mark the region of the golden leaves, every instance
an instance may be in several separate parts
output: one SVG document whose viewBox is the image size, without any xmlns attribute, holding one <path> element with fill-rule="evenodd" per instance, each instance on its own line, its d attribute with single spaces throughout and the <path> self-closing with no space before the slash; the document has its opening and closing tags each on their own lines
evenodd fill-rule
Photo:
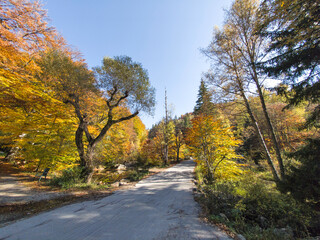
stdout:
<svg viewBox="0 0 320 240">
<path fill-rule="evenodd" d="M 235 138 L 230 127 L 225 127 L 221 120 L 217 120 L 210 116 L 198 115 L 192 121 L 192 127 L 188 130 L 187 137 L 187 142 L 191 151 L 197 159 L 205 172 L 210 172 L 216 178 L 229 178 L 242 172 L 241 165 L 236 162 L 236 159 L 241 159 L 242 157 L 235 153 L 235 147 L 239 145 L 240 141 Z"/>
</svg>

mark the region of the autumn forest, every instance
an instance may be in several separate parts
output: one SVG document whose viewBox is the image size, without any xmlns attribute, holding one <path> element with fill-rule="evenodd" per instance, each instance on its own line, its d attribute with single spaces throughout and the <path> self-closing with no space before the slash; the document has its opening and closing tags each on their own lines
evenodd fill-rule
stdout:
<svg viewBox="0 0 320 240">
<path fill-rule="evenodd" d="M 152 115 L 155 107 L 155 90 L 150 82 L 147 69 L 129 56 L 104 57 L 100 66 L 89 69 L 80 52 L 73 50 L 53 26 L 49 25 L 46 11 L 39 2 L 26 0 L 1 0 L 0 7 L 0 166 L 9 165 L 30 176 L 40 173 L 46 168 L 50 168 L 48 179 L 40 184 L 59 189 L 75 189 L 84 188 L 105 189 L 121 179 L 137 181 L 148 175 L 151 167 L 165 168 L 192 158 L 196 162 L 195 179 L 198 193 L 196 198 L 210 222 L 224 226 L 229 232 L 241 234 L 247 239 L 302 239 L 320 235 L 320 142 L 319 128 L 320 108 L 319 46 L 320 30 L 319 22 L 320 2 L 308 0 L 235 0 L 230 9 L 225 11 L 223 27 L 214 29 L 210 43 L 199 51 L 210 63 L 210 69 L 195 81 L 199 82 L 198 94 L 193 111 L 176 117 L 170 110 L 166 92 L 163 118 L 148 130 L 139 117 L 142 113 Z M 126 171 L 118 171 L 120 165 Z"/>
</svg>

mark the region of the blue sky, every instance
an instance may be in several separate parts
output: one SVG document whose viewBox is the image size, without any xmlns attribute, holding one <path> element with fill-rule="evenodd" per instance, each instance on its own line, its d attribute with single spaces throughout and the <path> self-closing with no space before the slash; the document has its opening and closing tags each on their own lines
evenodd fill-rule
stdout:
<svg viewBox="0 0 320 240">
<path fill-rule="evenodd" d="M 157 103 L 154 118 L 143 114 L 139 114 L 148 129 L 164 116 L 164 92 L 167 88 L 168 103 L 171 107 L 174 116 L 192 112 L 196 99 L 202 73 L 209 68 L 209 64 L 204 56 L 198 50 L 207 46 L 210 42 L 214 26 L 221 26 L 223 22 L 224 9 L 229 9 L 232 0 L 90 0 L 43 0 L 44 8 L 48 10 L 48 15 L 51 20 L 51 25 L 58 30 L 72 47 L 80 51 L 90 67 L 100 66 L 104 56 L 114 57 L 120 55 L 126 55 L 139 62 L 148 70 L 151 83 L 156 89 L 156 99 Z"/>
</svg>

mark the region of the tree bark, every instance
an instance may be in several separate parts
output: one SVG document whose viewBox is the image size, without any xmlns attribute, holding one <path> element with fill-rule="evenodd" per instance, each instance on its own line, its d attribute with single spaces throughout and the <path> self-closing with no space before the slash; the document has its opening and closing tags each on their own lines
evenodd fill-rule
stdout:
<svg viewBox="0 0 320 240">
<path fill-rule="evenodd" d="M 284 179 L 285 177 L 285 171 L 283 162 L 279 145 L 278 141 L 275 134 L 275 131 L 271 122 L 271 120 L 268 113 L 265 102 L 261 87 L 259 83 L 256 71 L 254 66 L 253 65 L 254 77 L 253 75 L 258 91 L 259 97 L 262 107 L 263 111 L 271 136 L 272 141 L 275 149 L 278 162 L 279 165 L 281 178 Z"/>
<path fill-rule="evenodd" d="M 242 97 L 245 103 L 246 108 L 252 122 L 254 128 L 258 136 L 260 144 L 261 144 L 265 152 L 267 159 L 268 165 L 269 165 L 273 175 L 275 181 L 278 183 L 281 181 L 278 173 L 275 167 L 269 151 L 266 144 L 264 139 L 257 121 L 251 109 L 251 107 L 248 100 L 240 83 L 239 82 L 240 86 L 239 85 L 240 91 L 241 97 Z"/>
<path fill-rule="evenodd" d="M 95 145 L 91 145 L 90 142 L 88 146 L 87 146 L 86 163 L 86 171 L 87 169 L 86 182 L 91 184 L 94 171 L 93 160 L 94 162 Z"/>
<path fill-rule="evenodd" d="M 12 147 L 5 157 L 4 160 L 8 162 L 13 161 L 14 158 L 18 155 L 20 148 L 18 147 L 14 147 L 16 146 Z"/>
<path fill-rule="evenodd" d="M 168 118 L 167 101 L 167 92 L 165 89 L 165 119 L 164 126 L 165 124 L 164 129 L 164 139 L 165 143 L 164 150 L 164 164 L 167 165 L 168 163 L 168 145 L 169 141 L 168 130 L 168 125 L 169 123 Z"/>
<path fill-rule="evenodd" d="M 261 45 L 260 39 L 255 36 L 254 34 L 250 36 L 250 34 L 248 37 L 248 32 L 244 29 L 242 29 L 244 44 L 246 49 L 245 51 L 248 55 L 247 54 L 247 58 L 244 53 L 241 50 L 240 52 L 244 57 L 247 61 L 250 70 L 250 74 L 252 78 L 255 83 L 257 88 L 260 101 L 266 121 L 267 121 L 267 125 L 271 134 L 271 137 L 276 154 L 280 170 L 281 179 L 285 179 L 285 171 L 281 154 L 280 148 L 275 133 L 275 131 L 271 122 L 266 106 L 259 79 L 256 66 L 257 48 L 255 47 Z"/>
<path fill-rule="evenodd" d="M 165 143 L 164 148 L 164 165 L 167 165 L 168 163 L 168 147 L 167 143 Z"/>
</svg>

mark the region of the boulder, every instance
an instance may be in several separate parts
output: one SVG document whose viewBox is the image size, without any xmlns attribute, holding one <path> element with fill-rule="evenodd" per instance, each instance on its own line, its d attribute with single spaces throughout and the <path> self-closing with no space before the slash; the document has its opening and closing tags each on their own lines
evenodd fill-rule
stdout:
<svg viewBox="0 0 320 240">
<path fill-rule="evenodd" d="M 120 172 L 122 172 L 127 170 L 127 167 L 125 165 L 121 164 L 117 167 L 117 171 Z"/>
<path fill-rule="evenodd" d="M 225 220 L 223 221 L 229 222 L 229 220 L 227 216 L 223 213 L 220 213 L 219 216 Z"/>
<path fill-rule="evenodd" d="M 129 183 L 129 180 L 125 179 L 121 179 L 119 183 L 120 187 L 121 186 L 125 185 Z"/>
<path fill-rule="evenodd" d="M 240 240 L 246 240 L 246 239 L 243 235 L 239 234 L 237 234 L 237 239 Z"/>
<path fill-rule="evenodd" d="M 115 182 L 111 184 L 111 187 L 119 187 L 120 186 L 120 182 Z"/>
<path fill-rule="evenodd" d="M 268 220 L 264 217 L 263 216 L 259 216 L 258 219 L 258 220 L 260 227 L 264 228 L 265 230 L 269 225 Z"/>
<path fill-rule="evenodd" d="M 276 236 L 282 239 L 294 239 L 294 234 L 292 228 L 288 226 L 289 227 L 278 229 L 280 228 L 275 228 L 273 231 Z"/>
</svg>

